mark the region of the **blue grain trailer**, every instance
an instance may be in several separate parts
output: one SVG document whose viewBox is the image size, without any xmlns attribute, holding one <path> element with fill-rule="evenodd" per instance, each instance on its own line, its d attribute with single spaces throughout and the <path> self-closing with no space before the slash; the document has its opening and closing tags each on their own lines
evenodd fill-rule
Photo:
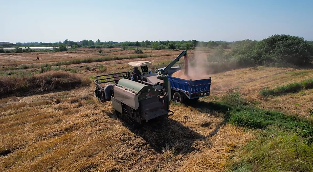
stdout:
<svg viewBox="0 0 313 172">
<path fill-rule="evenodd" d="M 184 51 L 179 55 L 171 62 L 165 68 L 161 68 L 157 70 L 158 75 L 161 75 L 167 77 L 168 81 L 169 83 L 170 81 L 171 95 L 171 99 L 176 102 L 183 103 L 187 102 L 187 101 L 191 100 L 195 101 L 202 97 L 210 95 L 211 77 L 207 79 L 195 80 L 189 80 L 173 77 L 171 76 L 174 72 L 179 70 L 177 67 L 177 70 L 176 70 L 172 68 L 174 64 L 180 60 L 180 58 L 184 56 L 184 60 L 185 68 L 184 73 L 188 73 L 188 65 L 187 51 Z"/>
<path fill-rule="evenodd" d="M 209 96 L 210 94 L 211 78 L 198 80 L 189 80 L 168 76 L 168 81 L 169 79 L 172 95 L 172 100 L 176 102 L 181 102 L 179 103 L 185 102 L 189 100 L 198 100 L 200 97 Z"/>
</svg>

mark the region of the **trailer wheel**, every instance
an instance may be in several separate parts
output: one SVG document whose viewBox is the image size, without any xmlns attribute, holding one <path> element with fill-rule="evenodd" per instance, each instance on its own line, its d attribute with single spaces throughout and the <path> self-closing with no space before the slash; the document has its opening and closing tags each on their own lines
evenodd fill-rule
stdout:
<svg viewBox="0 0 313 172">
<path fill-rule="evenodd" d="M 173 101 L 176 103 L 183 103 L 183 97 L 179 92 L 175 92 L 173 95 Z"/>
</svg>

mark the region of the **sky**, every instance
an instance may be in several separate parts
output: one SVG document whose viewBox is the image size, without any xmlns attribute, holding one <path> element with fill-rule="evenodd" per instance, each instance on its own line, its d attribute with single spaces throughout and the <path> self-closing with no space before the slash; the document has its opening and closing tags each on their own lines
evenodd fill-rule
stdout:
<svg viewBox="0 0 313 172">
<path fill-rule="evenodd" d="M 256 40 L 261 40 L 269 37 L 275 34 L 285 34 L 302 37 L 306 40 L 313 40 L 313 0 L 87 0 L 0 0 L 0 16 L 1 20 L 0 29 L 0 42 L 62 42 L 66 39 L 74 41 L 86 40 L 114 41 L 118 42 L 129 41 L 142 41 L 146 40 L 155 41 L 161 41 L 165 40 L 176 41 L 187 40 L 210 41 L 235 41 L 247 39 Z"/>
</svg>

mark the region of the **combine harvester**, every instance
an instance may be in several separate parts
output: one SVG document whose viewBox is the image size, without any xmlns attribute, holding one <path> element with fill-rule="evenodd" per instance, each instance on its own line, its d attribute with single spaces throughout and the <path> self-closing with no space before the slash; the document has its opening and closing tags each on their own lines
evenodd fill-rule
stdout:
<svg viewBox="0 0 313 172">
<path fill-rule="evenodd" d="M 112 105 L 115 111 L 127 116 L 132 120 L 138 123 L 146 122 L 154 118 L 161 116 L 167 116 L 174 113 L 169 110 L 170 100 L 172 99 L 177 102 L 184 102 L 187 100 L 198 100 L 199 97 L 208 96 L 210 93 L 211 78 L 199 80 L 186 80 L 170 76 L 170 71 L 176 69 L 172 66 L 184 56 L 185 64 L 188 64 L 187 51 L 184 51 L 179 55 L 168 65 L 164 68 L 158 70 L 157 73 L 152 73 L 147 69 L 150 62 L 146 61 L 129 62 L 134 68 L 133 72 L 127 72 L 115 73 L 104 75 L 100 75 L 96 76 L 95 83 L 96 84 L 95 95 L 101 102 L 112 101 Z M 185 75 L 188 71 L 188 65 L 185 65 Z M 139 71 L 139 67 L 141 68 L 141 72 Z"/>
</svg>

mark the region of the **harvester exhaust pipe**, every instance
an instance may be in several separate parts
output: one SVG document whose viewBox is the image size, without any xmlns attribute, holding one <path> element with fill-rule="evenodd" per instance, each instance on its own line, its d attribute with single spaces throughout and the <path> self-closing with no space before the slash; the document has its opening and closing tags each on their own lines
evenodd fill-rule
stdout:
<svg viewBox="0 0 313 172">
<path fill-rule="evenodd" d="M 188 74 L 188 68 L 189 64 L 188 63 L 187 52 L 184 57 L 185 70 L 184 73 L 187 77 Z"/>
</svg>

